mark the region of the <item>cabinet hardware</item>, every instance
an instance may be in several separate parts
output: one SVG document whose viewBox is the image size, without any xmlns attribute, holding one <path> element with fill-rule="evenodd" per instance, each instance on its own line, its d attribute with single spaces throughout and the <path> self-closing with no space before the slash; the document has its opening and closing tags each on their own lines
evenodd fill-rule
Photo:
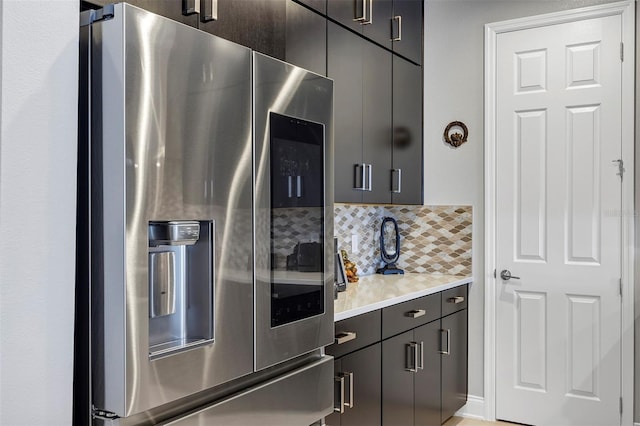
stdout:
<svg viewBox="0 0 640 426">
<path fill-rule="evenodd" d="M 417 342 L 411 342 L 405 346 L 406 350 L 406 361 L 405 370 L 411 372 L 417 373 L 418 369 L 417 363 L 419 354 L 418 355 L 419 346 Z"/>
<path fill-rule="evenodd" d="M 442 329 L 440 330 L 441 334 L 441 348 L 440 353 L 446 355 L 450 355 L 451 343 L 450 336 L 451 338 L 451 330 L 449 329 Z M 446 340 L 446 350 L 442 350 L 442 343 L 445 342 Z M 447 336 L 444 338 L 442 337 L 444 332 L 445 335 Z"/>
<path fill-rule="evenodd" d="M 356 339 L 357 335 L 356 332 L 341 332 L 336 334 L 334 343 L 339 345 Z"/>
<path fill-rule="evenodd" d="M 182 14 L 186 16 L 188 16 L 194 14 L 199 14 L 200 12 L 200 0 L 183 0 L 182 3 Z"/>
<path fill-rule="evenodd" d="M 201 22 L 206 22 L 218 20 L 218 0 L 200 0 L 201 2 L 200 8 L 201 12 Z"/>
<path fill-rule="evenodd" d="M 419 364 L 417 365 L 417 369 L 422 370 L 424 370 L 424 341 L 421 341 L 419 345 Z"/>
<path fill-rule="evenodd" d="M 416 310 L 414 310 L 406 312 L 405 315 L 406 316 L 412 318 L 417 318 L 425 315 L 426 314 L 426 310 L 420 309 Z"/>
<path fill-rule="evenodd" d="M 288 198 L 292 198 L 293 196 L 293 177 L 291 176 L 287 176 L 287 194 Z"/>
<path fill-rule="evenodd" d="M 391 192 L 394 193 L 401 193 L 402 177 L 402 170 L 400 169 L 392 169 L 391 172 L 392 181 L 391 188 Z M 398 178 L 397 181 L 397 185 L 394 190 L 394 175 L 397 173 Z"/>
<path fill-rule="evenodd" d="M 302 196 L 302 176 L 298 175 L 297 177 L 296 175 L 296 194 L 297 198 L 301 198 Z"/>
<path fill-rule="evenodd" d="M 393 32 L 392 35 L 391 41 L 401 41 L 401 29 L 402 27 L 401 16 L 398 15 L 393 17 L 392 20 L 397 22 L 397 37 L 393 37 Z"/>
<path fill-rule="evenodd" d="M 354 0 L 354 17 L 353 21 L 358 22 L 362 22 L 366 21 L 366 4 L 367 0 Z M 361 8 L 361 16 L 359 16 L 357 12 L 358 11 L 358 7 L 359 3 L 362 7 Z"/>
<path fill-rule="evenodd" d="M 334 412 L 338 412 L 343 415 L 345 404 L 344 405 L 345 397 L 345 377 L 340 374 L 334 377 L 334 381 L 338 383 L 340 391 L 339 392 L 339 396 L 338 407 L 334 407 Z"/>
<path fill-rule="evenodd" d="M 353 408 L 354 406 L 354 376 L 353 372 L 345 372 L 343 373 L 342 373 L 344 377 L 348 377 L 349 381 L 349 402 L 344 401 L 344 405 L 349 408 Z"/>
<path fill-rule="evenodd" d="M 367 20 L 365 11 L 365 19 L 360 24 L 365 25 L 372 24 L 372 8 L 373 0 L 364 0 L 365 6 L 364 4 L 362 8 L 367 9 L 365 5 L 368 4 L 369 5 L 368 10 L 369 16 Z"/>
<path fill-rule="evenodd" d="M 366 182 L 366 165 L 367 164 L 364 163 L 360 164 L 354 164 L 354 184 L 353 189 L 356 190 L 363 191 L 367 190 L 365 180 Z M 358 171 L 359 167 L 361 171 L 360 176 L 360 178 L 361 186 L 358 186 Z"/>
<path fill-rule="evenodd" d="M 367 164 L 366 167 L 368 170 L 368 186 L 367 191 L 372 191 L 372 164 Z"/>
<path fill-rule="evenodd" d="M 447 302 L 450 303 L 458 304 L 464 302 L 465 298 L 464 296 L 455 296 L 457 297 L 452 297 L 447 299 Z"/>
</svg>

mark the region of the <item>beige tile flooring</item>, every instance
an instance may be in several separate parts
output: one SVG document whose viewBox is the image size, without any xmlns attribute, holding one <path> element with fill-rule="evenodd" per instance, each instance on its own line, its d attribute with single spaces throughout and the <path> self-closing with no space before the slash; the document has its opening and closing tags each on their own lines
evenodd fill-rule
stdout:
<svg viewBox="0 0 640 426">
<path fill-rule="evenodd" d="M 454 416 L 446 422 L 443 426 L 490 426 L 497 425 L 510 426 L 514 426 L 514 424 L 500 421 L 494 422 L 480 420 L 468 418 L 456 417 Z"/>
</svg>

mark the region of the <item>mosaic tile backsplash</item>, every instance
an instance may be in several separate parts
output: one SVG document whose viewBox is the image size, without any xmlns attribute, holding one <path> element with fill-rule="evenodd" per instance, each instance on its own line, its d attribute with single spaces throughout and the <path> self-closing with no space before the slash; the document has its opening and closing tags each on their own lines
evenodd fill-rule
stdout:
<svg viewBox="0 0 640 426">
<path fill-rule="evenodd" d="M 379 244 L 380 226 L 384 217 L 393 217 L 397 220 L 400 236 L 400 257 L 396 265 L 407 272 L 424 273 L 438 273 L 458 275 L 472 275 L 472 206 L 361 205 L 345 204 L 335 204 L 334 213 L 335 234 L 338 239 L 339 247 L 347 251 L 349 258 L 357 264 L 360 275 L 367 275 L 375 273 L 376 269 L 382 265 Z M 357 253 L 351 253 L 352 234 L 358 234 L 359 248 Z"/>
</svg>

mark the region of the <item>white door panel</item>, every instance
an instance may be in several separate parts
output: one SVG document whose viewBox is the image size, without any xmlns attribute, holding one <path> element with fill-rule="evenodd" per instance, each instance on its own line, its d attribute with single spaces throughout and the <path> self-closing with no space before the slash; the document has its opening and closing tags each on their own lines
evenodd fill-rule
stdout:
<svg viewBox="0 0 640 426">
<path fill-rule="evenodd" d="M 497 42 L 497 188 L 496 263 L 499 271 L 505 268 L 520 279 L 498 280 L 497 325 L 496 416 L 500 419 L 535 425 L 619 425 L 621 310 L 619 283 L 621 272 L 621 183 L 616 160 L 621 158 L 621 65 L 620 57 L 621 21 L 619 16 L 608 17 L 498 34 Z"/>
</svg>

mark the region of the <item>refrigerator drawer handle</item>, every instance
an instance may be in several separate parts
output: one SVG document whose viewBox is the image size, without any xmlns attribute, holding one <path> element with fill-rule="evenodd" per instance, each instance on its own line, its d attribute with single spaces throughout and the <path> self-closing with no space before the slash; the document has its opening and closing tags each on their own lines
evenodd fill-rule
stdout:
<svg viewBox="0 0 640 426">
<path fill-rule="evenodd" d="M 356 332 L 341 332 L 336 334 L 335 339 L 335 344 L 339 345 L 356 339 L 357 335 Z"/>
</svg>

